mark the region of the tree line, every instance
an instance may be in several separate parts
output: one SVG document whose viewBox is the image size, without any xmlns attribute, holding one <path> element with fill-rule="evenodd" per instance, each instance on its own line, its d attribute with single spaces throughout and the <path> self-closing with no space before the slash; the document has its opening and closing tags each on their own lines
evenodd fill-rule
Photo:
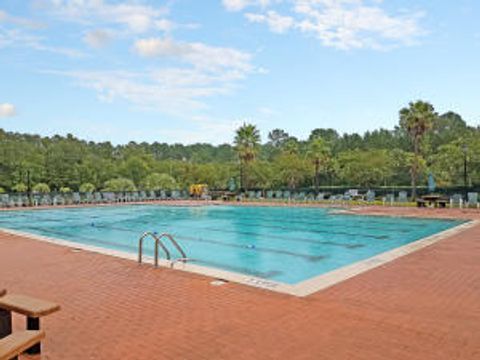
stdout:
<svg viewBox="0 0 480 360">
<path fill-rule="evenodd" d="M 480 185 L 480 127 L 469 126 L 459 114 L 449 112 L 439 115 L 430 103 L 417 101 L 400 110 L 398 125 L 393 129 L 381 129 L 359 133 L 339 134 L 335 129 L 321 128 L 313 129 L 307 139 L 298 139 L 281 129 L 273 129 L 263 142 L 256 125 L 245 124 L 236 130 L 234 143 L 215 146 L 206 143 L 192 145 L 134 142 L 122 145 L 113 145 L 109 142 L 94 142 L 81 140 L 72 135 L 47 137 L 9 132 L 0 129 L 0 191 L 82 191 L 105 190 L 115 191 L 134 190 L 185 189 L 192 184 L 205 183 L 212 189 L 228 189 L 233 187 L 237 189 L 317 189 L 327 186 L 338 186 L 370 188 L 384 186 L 400 186 L 425 184 L 428 175 L 432 173 L 438 186 L 445 187 L 469 185 Z M 468 166 L 465 180 L 465 162 Z"/>
</svg>

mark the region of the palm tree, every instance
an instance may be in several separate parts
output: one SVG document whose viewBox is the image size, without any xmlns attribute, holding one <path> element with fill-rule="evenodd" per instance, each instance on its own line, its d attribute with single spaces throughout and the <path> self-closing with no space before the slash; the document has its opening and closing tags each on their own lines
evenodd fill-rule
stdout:
<svg viewBox="0 0 480 360">
<path fill-rule="evenodd" d="M 307 156 L 314 165 L 314 180 L 315 192 L 318 193 L 320 167 L 325 166 L 329 159 L 330 149 L 327 143 L 321 138 L 315 138 L 310 141 L 308 145 Z"/>
<path fill-rule="evenodd" d="M 414 158 L 411 167 L 412 198 L 415 199 L 416 195 L 416 185 L 420 161 L 420 148 L 421 142 L 426 133 L 431 129 L 435 120 L 438 116 L 433 107 L 430 103 L 421 101 L 414 102 L 416 103 L 411 102 L 408 108 L 404 108 L 400 110 L 400 126 L 407 132 L 413 143 L 414 151 Z"/>
<path fill-rule="evenodd" d="M 248 124 L 244 123 L 241 127 L 237 129 L 234 141 L 235 147 L 240 160 L 240 187 L 243 188 L 247 187 L 248 181 L 247 173 L 246 169 L 250 163 L 254 160 L 259 151 L 260 139 L 260 135 L 259 131 L 254 124 Z"/>
</svg>

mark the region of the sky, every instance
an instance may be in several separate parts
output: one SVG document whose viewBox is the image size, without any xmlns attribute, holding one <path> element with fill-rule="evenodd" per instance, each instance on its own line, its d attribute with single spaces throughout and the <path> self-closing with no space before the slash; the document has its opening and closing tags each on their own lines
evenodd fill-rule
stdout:
<svg viewBox="0 0 480 360">
<path fill-rule="evenodd" d="M 134 141 L 181 143 L 209 142 L 215 144 L 232 141 L 235 128 L 245 122 L 257 124 L 264 142 L 270 130 L 280 128 L 299 138 L 306 138 L 314 128 L 334 128 L 341 133 L 362 132 L 379 128 L 392 129 L 398 122 L 398 111 L 411 101 L 419 99 L 431 102 L 438 112 L 456 111 L 471 125 L 480 126 L 480 1 L 473 0 L 133 0 L 0 0 L 0 129 L 46 135 L 71 133 L 83 139 L 119 143 Z"/>
</svg>

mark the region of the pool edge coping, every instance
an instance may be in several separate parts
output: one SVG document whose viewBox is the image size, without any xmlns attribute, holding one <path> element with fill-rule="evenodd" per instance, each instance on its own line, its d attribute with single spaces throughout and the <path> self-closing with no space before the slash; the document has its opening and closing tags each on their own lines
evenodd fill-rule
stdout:
<svg viewBox="0 0 480 360">
<path fill-rule="evenodd" d="M 295 284 L 288 284 L 231 271 L 182 262 L 173 262 L 163 259 L 159 259 L 159 268 L 167 268 L 186 272 L 257 288 L 298 297 L 305 297 L 330 287 L 419 250 L 474 227 L 480 224 L 480 220 L 468 220 L 461 224 L 440 232 L 368 258 L 319 275 Z M 129 252 L 104 248 L 46 236 L 15 230 L 0 227 L 0 232 L 27 238 L 73 249 L 79 249 L 86 251 L 133 261 L 138 261 L 137 255 Z M 154 262 L 152 257 L 144 256 L 142 261 L 153 266 Z"/>
</svg>

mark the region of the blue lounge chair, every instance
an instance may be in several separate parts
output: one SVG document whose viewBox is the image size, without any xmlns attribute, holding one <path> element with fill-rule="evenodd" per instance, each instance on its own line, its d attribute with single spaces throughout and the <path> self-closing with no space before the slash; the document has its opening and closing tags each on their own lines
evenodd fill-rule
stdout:
<svg viewBox="0 0 480 360">
<path fill-rule="evenodd" d="M 369 202 L 374 202 L 375 200 L 375 191 L 371 190 L 368 190 L 366 194 L 366 201 Z"/>
<path fill-rule="evenodd" d="M 81 203 L 81 197 L 79 192 L 75 192 L 72 194 L 72 198 L 73 204 L 77 204 L 77 205 Z"/>
<path fill-rule="evenodd" d="M 393 205 L 393 204 L 395 201 L 395 195 L 393 194 L 386 194 L 386 196 L 382 199 L 385 206 L 385 204 L 388 204 Z"/>
<path fill-rule="evenodd" d="M 40 204 L 44 206 L 48 206 L 52 205 L 52 200 L 49 194 L 44 194 L 46 195 L 43 195 L 41 199 L 41 203 Z"/>
<path fill-rule="evenodd" d="M 403 203 L 408 202 L 408 193 L 405 191 L 400 191 L 398 197 L 398 202 Z"/>
<path fill-rule="evenodd" d="M 7 194 L 0 194 L 0 207 L 4 207 L 2 208 L 8 207 L 9 203 L 9 195 Z"/>
<path fill-rule="evenodd" d="M 469 192 L 467 195 L 467 207 L 475 207 L 480 208 L 480 204 L 478 198 L 478 193 L 474 192 Z"/>
<path fill-rule="evenodd" d="M 461 194 L 455 194 L 451 196 L 450 201 L 450 207 L 452 207 L 452 208 L 456 206 L 460 208 L 464 207 L 463 206 L 463 202 L 464 202 L 463 198 Z"/>
</svg>

